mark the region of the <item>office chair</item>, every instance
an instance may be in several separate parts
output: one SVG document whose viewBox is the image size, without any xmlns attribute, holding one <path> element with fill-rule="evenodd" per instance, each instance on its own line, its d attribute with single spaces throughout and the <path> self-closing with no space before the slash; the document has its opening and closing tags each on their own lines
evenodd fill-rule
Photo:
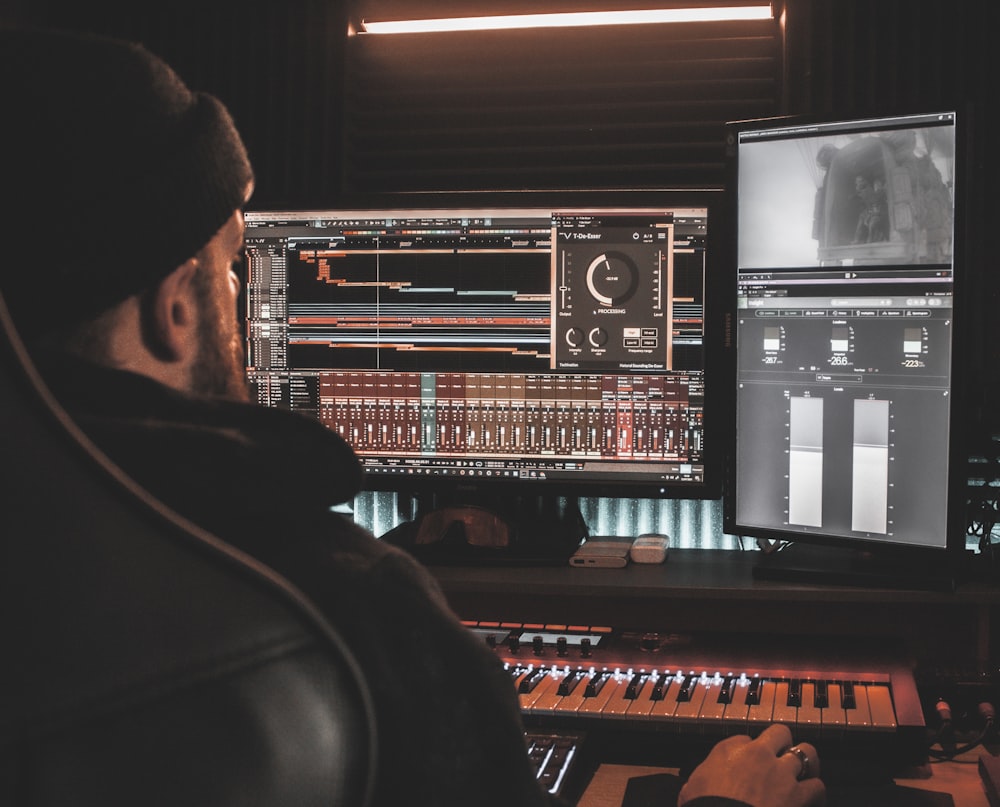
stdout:
<svg viewBox="0 0 1000 807">
<path fill-rule="evenodd" d="M 272 571 L 167 510 L 129 480 L 88 442 L 46 391 L 14 329 L 0 295 L 0 648 L 0 804 L 39 807 L 54 805 L 234 806 L 367 805 L 374 784 L 376 738 L 370 697 L 359 668 L 342 641 L 305 598 Z"/>
</svg>

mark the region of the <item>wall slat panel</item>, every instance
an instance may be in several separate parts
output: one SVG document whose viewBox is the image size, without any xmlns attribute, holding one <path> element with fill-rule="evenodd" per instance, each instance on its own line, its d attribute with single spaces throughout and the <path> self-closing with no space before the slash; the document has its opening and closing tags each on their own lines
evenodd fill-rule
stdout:
<svg viewBox="0 0 1000 807">
<path fill-rule="evenodd" d="M 719 186 L 722 182 L 722 125 L 729 119 L 777 114 L 781 91 L 782 51 L 779 25 L 773 22 L 606 27 L 602 28 L 388 36 L 350 36 L 346 52 L 344 171 L 347 191 L 374 192 L 583 187 Z"/>
</svg>

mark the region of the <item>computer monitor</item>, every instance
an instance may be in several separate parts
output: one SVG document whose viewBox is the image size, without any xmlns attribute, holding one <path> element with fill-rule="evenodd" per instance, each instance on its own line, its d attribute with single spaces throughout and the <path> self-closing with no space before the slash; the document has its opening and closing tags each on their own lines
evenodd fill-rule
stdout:
<svg viewBox="0 0 1000 807">
<path fill-rule="evenodd" d="M 410 206 L 316 210 L 251 210 L 246 213 L 248 379 L 258 403 L 309 413 L 343 436 L 359 454 L 368 489 L 482 494 L 718 498 L 721 490 L 721 437 L 715 437 L 707 393 L 706 284 L 710 208 L 720 193 L 650 191 L 603 201 L 564 194 L 549 201 L 531 193 L 492 204 L 477 196 L 460 206 Z"/>
<path fill-rule="evenodd" d="M 724 511 L 725 530 L 734 534 L 876 550 L 881 548 L 940 550 L 964 545 L 962 441 L 955 425 L 962 416 L 959 350 L 962 321 L 961 241 L 956 223 L 956 189 L 963 181 L 955 112 L 829 120 L 779 119 L 730 123 L 728 140 L 733 171 L 730 192 L 735 253 L 731 292 L 735 351 L 731 392 L 735 405 L 735 426 Z"/>
</svg>

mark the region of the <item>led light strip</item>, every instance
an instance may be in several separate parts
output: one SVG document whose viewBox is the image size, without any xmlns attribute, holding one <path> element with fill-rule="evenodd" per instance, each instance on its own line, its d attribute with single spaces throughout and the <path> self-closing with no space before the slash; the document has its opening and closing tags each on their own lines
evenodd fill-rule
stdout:
<svg viewBox="0 0 1000 807">
<path fill-rule="evenodd" d="M 375 22 L 362 20 L 362 33 L 373 34 L 446 32 L 524 28 L 547 28 L 585 26 L 720 21 L 764 20 L 773 18 L 771 4 L 762 5 L 701 8 L 656 9 L 642 10 L 505 15 Z"/>
</svg>

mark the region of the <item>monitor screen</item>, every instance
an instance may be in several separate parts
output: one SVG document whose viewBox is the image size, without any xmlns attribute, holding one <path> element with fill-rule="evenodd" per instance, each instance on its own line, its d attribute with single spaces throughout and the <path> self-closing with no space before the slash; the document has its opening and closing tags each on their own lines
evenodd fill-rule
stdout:
<svg viewBox="0 0 1000 807">
<path fill-rule="evenodd" d="M 750 536 L 944 548 L 963 523 L 952 491 L 957 468 L 952 422 L 956 412 L 956 275 L 955 246 L 956 114 L 946 113 L 818 122 L 789 119 L 731 123 L 734 176 L 731 188 L 735 229 L 734 313 L 735 435 L 725 507 L 726 531 Z"/>
<path fill-rule="evenodd" d="M 510 486 L 522 492 L 717 498 L 721 485 L 720 463 L 710 461 L 710 426 L 705 416 L 705 306 L 708 205 L 684 203 L 630 205 L 363 209 L 247 211 L 247 374 L 255 400 L 267 406 L 283 407 L 312 415 L 347 439 L 360 457 L 369 489 L 440 489 L 449 486 Z"/>
</svg>

